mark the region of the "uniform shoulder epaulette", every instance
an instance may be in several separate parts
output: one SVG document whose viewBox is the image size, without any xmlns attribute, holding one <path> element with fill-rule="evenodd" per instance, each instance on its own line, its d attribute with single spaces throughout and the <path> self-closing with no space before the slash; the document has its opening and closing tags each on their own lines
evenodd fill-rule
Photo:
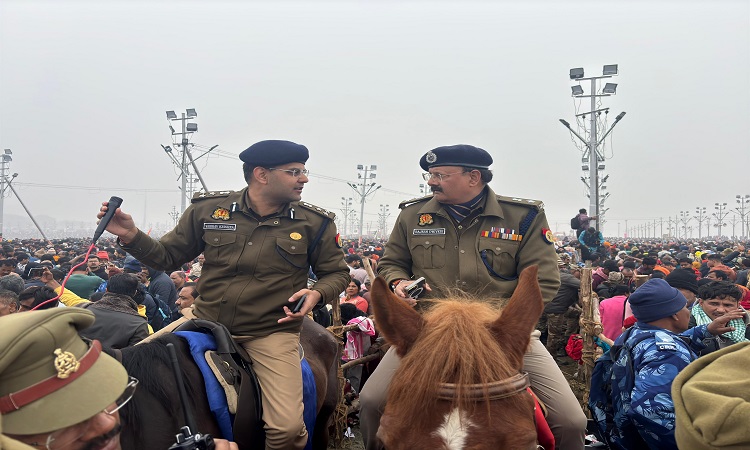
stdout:
<svg viewBox="0 0 750 450">
<path fill-rule="evenodd" d="M 399 204 L 399 209 L 403 209 L 409 206 L 422 202 L 430 200 L 433 196 L 429 195 L 424 197 L 416 198 L 404 201 Z"/>
<path fill-rule="evenodd" d="M 218 198 L 227 197 L 235 191 L 210 191 L 208 192 L 198 192 L 194 194 L 191 200 L 192 203 L 202 200 L 210 198 Z"/>
<path fill-rule="evenodd" d="M 300 200 L 297 204 L 305 209 L 331 219 L 334 220 L 336 216 L 335 213 L 332 212 L 320 207 Z"/>
<path fill-rule="evenodd" d="M 496 195 L 498 201 L 504 203 L 538 208 L 536 209 L 541 210 L 544 208 L 544 203 L 539 200 L 527 199 L 515 197 L 511 197 Z"/>
</svg>

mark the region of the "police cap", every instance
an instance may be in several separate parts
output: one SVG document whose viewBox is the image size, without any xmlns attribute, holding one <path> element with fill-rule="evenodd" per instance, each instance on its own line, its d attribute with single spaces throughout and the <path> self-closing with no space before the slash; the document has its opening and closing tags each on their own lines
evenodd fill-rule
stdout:
<svg viewBox="0 0 750 450">
<path fill-rule="evenodd" d="M 429 168 L 443 166 L 457 166 L 478 169 L 488 169 L 493 160 L 490 154 L 483 149 L 469 145 L 458 145 L 439 147 L 427 152 L 420 160 L 420 167 L 427 172 Z"/>
<path fill-rule="evenodd" d="M 252 166 L 271 167 L 296 162 L 305 164 L 309 157 L 308 149 L 304 146 L 293 142 L 281 140 L 265 140 L 252 145 L 241 153 L 238 157 L 245 163 Z"/>
<path fill-rule="evenodd" d="M 78 331 L 92 325 L 95 317 L 90 311 L 80 308 L 54 308 L 49 310 L 12 314 L 0 318 L 0 389 L 0 413 L 3 418 L 3 432 L 14 435 L 28 435 L 48 433 L 66 428 L 93 417 L 115 402 L 123 393 L 128 383 L 128 376 L 123 366 L 113 358 L 102 352 L 99 341 L 87 342 L 78 335 Z"/>
</svg>

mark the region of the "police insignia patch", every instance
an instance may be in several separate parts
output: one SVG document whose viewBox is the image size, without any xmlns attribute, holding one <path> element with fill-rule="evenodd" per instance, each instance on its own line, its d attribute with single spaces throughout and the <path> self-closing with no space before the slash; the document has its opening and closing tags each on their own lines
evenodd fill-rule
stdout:
<svg viewBox="0 0 750 450">
<path fill-rule="evenodd" d="M 61 379 L 65 379 L 78 370 L 80 366 L 80 363 L 72 353 L 62 350 L 59 348 L 54 351 L 55 356 L 54 365 L 57 372 L 57 377 Z"/>
<path fill-rule="evenodd" d="M 426 154 L 425 158 L 426 162 L 430 164 L 435 163 L 437 160 L 437 156 L 434 152 L 430 151 Z"/>
<path fill-rule="evenodd" d="M 419 216 L 419 220 L 418 224 L 419 226 L 423 226 L 433 224 L 433 219 L 431 215 L 429 214 L 423 214 Z"/>
<path fill-rule="evenodd" d="M 212 213 L 211 218 L 212 218 L 216 220 L 222 220 L 226 221 L 230 220 L 230 211 L 224 208 L 218 208 Z"/>
<path fill-rule="evenodd" d="M 302 237 L 301 233 L 293 232 L 289 235 L 291 239 L 296 240 L 300 240 Z"/>
<path fill-rule="evenodd" d="M 335 237 L 335 243 L 339 249 L 343 247 L 342 240 L 340 234 L 337 234 Z"/>
<path fill-rule="evenodd" d="M 550 229 L 542 228 L 542 233 L 544 240 L 547 244 L 551 244 L 556 240 L 554 235 L 553 233 Z"/>
</svg>

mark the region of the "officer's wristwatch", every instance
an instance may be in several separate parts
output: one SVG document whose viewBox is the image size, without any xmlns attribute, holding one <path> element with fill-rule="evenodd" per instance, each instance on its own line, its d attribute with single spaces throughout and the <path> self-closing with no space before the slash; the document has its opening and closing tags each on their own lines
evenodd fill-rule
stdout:
<svg viewBox="0 0 750 450">
<path fill-rule="evenodd" d="M 398 279 L 394 281 L 392 281 L 390 286 L 391 290 L 395 292 L 395 290 L 399 283 L 400 283 L 406 280 L 404 279 Z"/>
</svg>

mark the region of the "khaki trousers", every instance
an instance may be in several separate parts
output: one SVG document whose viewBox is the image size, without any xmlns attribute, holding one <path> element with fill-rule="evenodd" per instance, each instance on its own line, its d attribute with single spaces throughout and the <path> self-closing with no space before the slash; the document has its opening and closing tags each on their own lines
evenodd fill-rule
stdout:
<svg viewBox="0 0 750 450">
<path fill-rule="evenodd" d="M 530 373 L 531 386 L 537 396 L 546 404 L 548 411 L 547 419 L 554 435 L 557 450 L 583 450 L 587 420 L 567 381 L 551 356 L 539 339 L 540 332 L 536 330 L 531 335 L 530 349 L 525 353 L 523 371 Z M 390 348 L 365 384 L 360 395 L 360 425 L 365 447 L 370 450 L 383 448 L 383 444 L 376 436 L 385 405 L 388 388 L 391 380 L 400 363 L 400 359 L 396 354 L 394 348 Z"/>
<path fill-rule="evenodd" d="M 299 347 L 299 333 L 282 332 L 260 337 L 232 336 L 246 350 L 253 362 L 253 367 L 259 380 L 261 391 L 264 427 L 266 434 L 266 450 L 280 449 L 299 450 L 305 448 L 308 434 L 303 421 L 303 394 Z M 169 332 L 187 320 L 196 317 L 191 314 L 182 313 L 186 316 L 179 319 L 140 342 L 148 342 L 156 337 Z"/>
</svg>

